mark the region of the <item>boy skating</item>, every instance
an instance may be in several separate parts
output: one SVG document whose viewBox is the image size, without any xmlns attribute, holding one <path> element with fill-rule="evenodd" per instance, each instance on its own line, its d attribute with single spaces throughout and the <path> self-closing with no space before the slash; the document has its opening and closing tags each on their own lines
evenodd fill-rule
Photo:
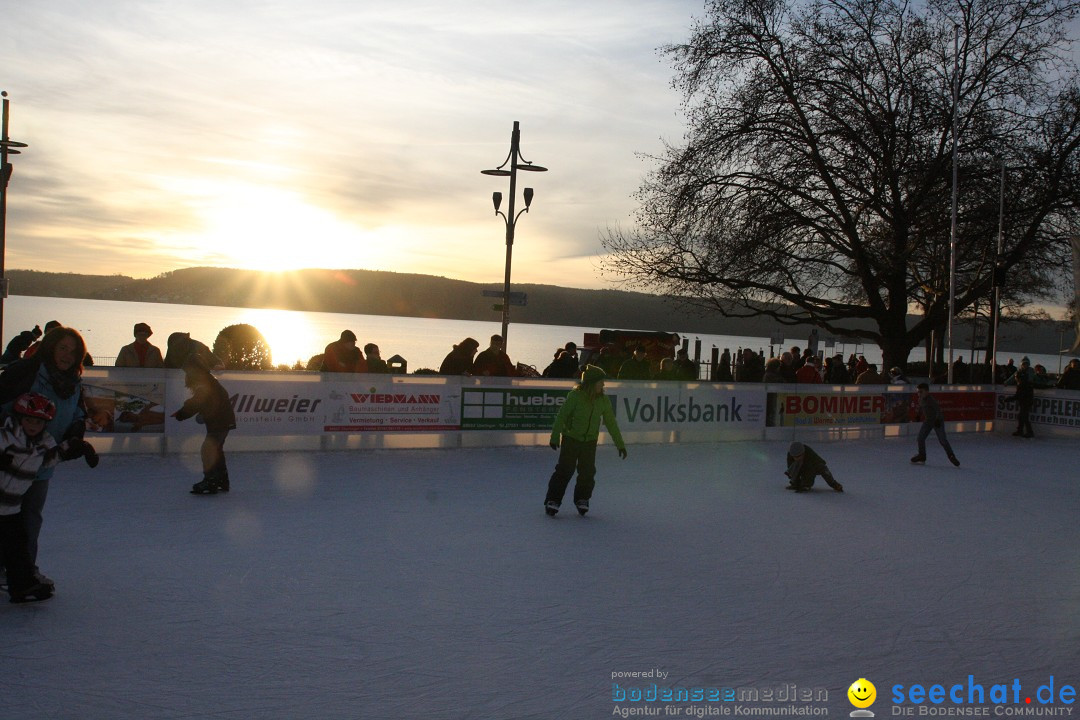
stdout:
<svg viewBox="0 0 1080 720">
<path fill-rule="evenodd" d="M 946 452 L 948 458 L 955 467 L 960 465 L 945 434 L 943 413 L 937 401 L 929 392 L 929 385 L 921 382 L 917 387 L 920 404 L 920 412 L 923 417 L 923 423 L 917 436 L 918 454 L 910 459 L 912 463 L 923 463 L 926 459 L 926 439 L 931 431 L 935 432 L 940 443 Z"/>
</svg>

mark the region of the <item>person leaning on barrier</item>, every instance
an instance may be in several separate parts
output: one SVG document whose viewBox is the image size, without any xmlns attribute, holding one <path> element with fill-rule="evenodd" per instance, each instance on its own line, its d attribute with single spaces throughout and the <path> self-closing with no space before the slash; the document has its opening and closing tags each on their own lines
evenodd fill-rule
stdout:
<svg viewBox="0 0 1080 720">
<path fill-rule="evenodd" d="M 496 334 L 491 336 L 488 348 L 478 354 L 473 363 L 470 371 L 472 375 L 477 376 L 512 377 L 518 374 L 513 363 L 504 350 L 504 342 L 501 335 Z"/>
<path fill-rule="evenodd" d="M 546 367 L 542 373 L 543 377 L 552 378 L 568 379 L 576 377 L 578 365 L 577 359 L 565 348 L 561 348 L 556 351 L 554 360 Z"/>
<path fill-rule="evenodd" d="M 42 336 L 42 329 L 36 324 L 32 330 L 24 330 L 10 340 L 2 356 L 0 356 L 0 364 L 6 365 L 21 358 L 24 352 Z"/>
<path fill-rule="evenodd" d="M 134 342 L 124 346 L 120 349 L 115 362 L 115 367 L 164 368 L 164 360 L 160 349 L 149 343 L 148 338 L 153 334 L 149 325 L 145 323 L 136 323 L 133 328 Z"/>
<path fill-rule="evenodd" d="M 1030 419 L 1030 415 L 1034 402 L 1036 376 L 1034 371 L 1031 367 L 1029 357 L 1022 357 L 1020 368 L 1005 381 L 1006 385 L 1016 385 L 1017 389 L 1014 395 L 1005 401 L 1017 404 L 1017 414 L 1018 426 L 1013 435 L 1019 437 L 1034 438 L 1033 428 Z"/>
<path fill-rule="evenodd" d="M 1069 363 L 1057 381 L 1056 387 L 1060 389 L 1073 390 L 1080 390 L 1080 360 L 1074 358 Z"/>
<path fill-rule="evenodd" d="M 390 372 L 389 368 L 385 360 L 381 359 L 381 352 L 378 346 L 373 343 L 369 343 L 364 346 L 364 353 L 366 356 L 367 372 L 385 374 Z"/>
<path fill-rule="evenodd" d="M 674 367 L 679 379 L 686 381 L 693 381 L 698 380 L 699 371 L 697 363 L 690 359 L 686 348 L 680 348 L 677 353 L 677 356 L 674 363 Z"/>
<path fill-rule="evenodd" d="M 324 372 L 355 373 L 367 372 L 367 363 L 362 353 L 356 345 L 357 337 L 351 330 L 346 329 L 341 332 L 339 339 L 328 344 L 324 350 L 323 361 L 320 370 Z"/>
<path fill-rule="evenodd" d="M 635 348 L 632 357 L 624 361 L 620 367 L 618 374 L 618 380 L 647 380 L 651 379 L 651 366 L 646 353 L 645 345 L 639 344 Z"/>
<path fill-rule="evenodd" d="M 468 337 L 454 346 L 441 363 L 439 370 L 439 375 L 471 375 L 473 360 L 479 346 L 478 340 Z"/>
<path fill-rule="evenodd" d="M 822 377 L 817 368 L 817 359 L 813 356 L 806 357 L 803 365 L 796 373 L 796 382 L 803 384 L 819 384 L 823 382 Z"/>
</svg>

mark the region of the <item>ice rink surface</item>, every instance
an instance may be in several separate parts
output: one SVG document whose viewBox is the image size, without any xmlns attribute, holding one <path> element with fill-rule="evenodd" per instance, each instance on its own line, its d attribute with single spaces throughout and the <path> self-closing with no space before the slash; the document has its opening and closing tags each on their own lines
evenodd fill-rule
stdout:
<svg viewBox="0 0 1080 720">
<path fill-rule="evenodd" d="M 4 718 L 168 718 L 585 719 L 617 716 L 612 686 L 773 687 L 825 688 L 830 717 L 848 716 L 847 686 L 860 677 L 877 683 L 877 717 L 889 717 L 889 688 L 898 684 L 1001 683 L 1080 685 L 1080 540 L 1076 441 L 952 434 L 962 466 L 954 469 L 931 437 L 926 466 L 912 466 L 913 438 L 813 443 L 847 491 L 834 494 L 819 479 L 814 492 L 797 495 L 784 489 L 784 442 L 631 446 L 624 462 L 610 445 L 600 447 L 593 513 L 581 519 L 567 501 L 557 518 L 545 517 L 541 501 L 557 455 L 548 448 L 524 448 L 316 453 L 235 453 L 230 456 L 231 494 L 209 497 L 186 492 L 197 477 L 194 457 L 106 456 L 94 472 L 78 461 L 61 466 L 51 486 L 38 562 L 58 586 L 54 599 L 31 605 L 0 605 L 0 704 Z"/>
</svg>

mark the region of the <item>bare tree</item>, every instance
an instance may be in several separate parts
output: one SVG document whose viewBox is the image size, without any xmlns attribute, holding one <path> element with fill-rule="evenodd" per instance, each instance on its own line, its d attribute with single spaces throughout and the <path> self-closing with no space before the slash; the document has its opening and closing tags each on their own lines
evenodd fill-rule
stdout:
<svg viewBox="0 0 1080 720">
<path fill-rule="evenodd" d="M 996 259 L 1005 268 L 1007 298 L 1022 303 L 1056 296 L 1068 246 L 1063 232 L 1080 199 L 1080 92 L 1066 31 L 1080 4 L 1067 0 L 936 0 L 915 4 L 882 0 L 710 0 L 688 43 L 664 48 L 677 70 L 675 85 L 684 93 L 688 128 L 684 146 L 667 148 L 659 169 L 642 182 L 635 228 L 606 231 L 604 274 L 732 317 L 765 314 L 784 324 L 811 323 L 837 336 L 873 341 L 883 349 L 885 367 L 905 362 L 911 350 L 948 321 L 952 127 L 955 110 L 961 162 L 958 214 L 956 310 L 990 294 Z M 1003 257 L 996 258 L 1000 166 L 1008 165 Z M 954 26 L 959 30 L 959 54 L 953 52 Z M 908 312 L 922 314 L 909 328 Z"/>
</svg>

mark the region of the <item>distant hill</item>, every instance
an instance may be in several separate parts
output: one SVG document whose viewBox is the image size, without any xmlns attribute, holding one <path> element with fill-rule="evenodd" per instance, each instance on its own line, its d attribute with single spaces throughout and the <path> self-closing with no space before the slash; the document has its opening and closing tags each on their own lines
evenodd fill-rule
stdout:
<svg viewBox="0 0 1080 720">
<path fill-rule="evenodd" d="M 258 308 L 489 321 L 500 316 L 491 306 L 501 300 L 483 296 L 483 290 L 502 290 L 501 283 L 481 284 L 435 276 L 364 270 L 300 270 L 285 274 L 221 268 L 189 268 L 165 273 L 151 279 L 7 269 L 11 294 L 21 295 Z M 811 326 L 782 326 L 767 317 L 736 319 L 681 306 L 672 299 L 644 293 L 608 289 L 593 290 L 515 283 L 512 290 L 527 294 L 527 305 L 510 309 L 512 321 L 521 323 L 671 331 L 682 333 L 766 337 L 781 330 L 790 344 L 799 344 L 810 334 Z M 1007 323 L 1003 324 L 1002 350 L 1056 353 L 1060 339 L 1056 323 L 1025 324 Z M 960 347 L 970 344 L 965 328 L 957 326 Z M 1064 340 L 1071 344 L 1072 332 Z"/>
</svg>

